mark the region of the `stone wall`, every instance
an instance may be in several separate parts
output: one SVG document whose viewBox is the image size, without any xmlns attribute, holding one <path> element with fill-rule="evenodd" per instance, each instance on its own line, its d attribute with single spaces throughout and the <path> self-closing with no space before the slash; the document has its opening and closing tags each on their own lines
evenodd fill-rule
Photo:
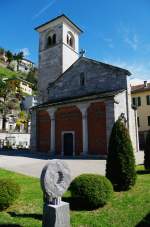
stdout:
<svg viewBox="0 0 150 227">
<path fill-rule="evenodd" d="M 49 100 L 52 100 L 66 98 L 70 98 L 70 97 L 86 95 L 97 92 L 115 91 L 128 88 L 127 87 L 127 81 L 126 83 L 127 78 L 126 71 L 120 70 L 114 67 L 112 67 L 102 63 L 98 63 L 94 61 L 84 58 L 80 58 L 77 62 L 56 81 L 53 86 L 49 88 Z M 85 85 L 81 87 L 80 80 L 80 76 L 84 71 L 85 79 Z"/>
</svg>

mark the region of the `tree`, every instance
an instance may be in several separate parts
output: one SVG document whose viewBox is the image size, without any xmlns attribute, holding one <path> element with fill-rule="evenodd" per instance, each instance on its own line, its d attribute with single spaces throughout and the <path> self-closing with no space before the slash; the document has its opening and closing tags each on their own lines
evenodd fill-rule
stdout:
<svg viewBox="0 0 150 227">
<path fill-rule="evenodd" d="M 0 80 L 0 114 L 2 115 L 3 123 L 3 129 L 4 131 L 6 127 L 7 115 L 11 113 L 12 110 L 14 110 L 18 111 L 20 108 L 20 99 L 19 101 L 20 96 L 18 99 L 18 94 L 16 94 L 15 90 L 5 82 L 1 79 Z"/>
<path fill-rule="evenodd" d="M 0 47 L 0 55 L 3 55 L 5 52 L 4 48 Z"/>
<path fill-rule="evenodd" d="M 13 56 L 12 52 L 11 51 L 7 51 L 6 54 L 7 60 L 9 64 L 10 64 L 13 59 L 14 59 Z"/>
<path fill-rule="evenodd" d="M 146 138 L 146 142 L 144 152 L 145 153 L 144 158 L 144 166 L 146 170 L 150 170 L 150 132 L 149 130 Z"/>
<path fill-rule="evenodd" d="M 38 69 L 35 68 L 31 69 L 29 73 L 27 75 L 26 80 L 31 83 L 33 84 L 33 88 L 36 92 L 37 88 L 37 70 Z"/>
<path fill-rule="evenodd" d="M 106 166 L 106 176 L 112 183 L 116 191 L 122 191 L 130 189 L 130 188 L 135 184 L 136 180 L 135 160 L 132 145 L 128 131 L 127 127 L 126 129 L 124 122 L 123 124 L 120 118 L 114 124 L 110 138 L 108 152 L 108 156 Z"/>
<path fill-rule="evenodd" d="M 23 126 L 24 124 L 24 128 L 27 132 L 28 126 L 28 119 L 29 121 L 27 113 L 23 111 L 21 111 L 18 116 L 18 118 L 16 122 L 16 127 L 19 131 L 22 124 Z"/>
<path fill-rule="evenodd" d="M 14 54 L 14 60 L 18 61 L 17 62 L 17 71 L 19 71 L 19 65 L 24 56 L 24 53 L 22 52 L 18 52 L 20 53 Z"/>
</svg>

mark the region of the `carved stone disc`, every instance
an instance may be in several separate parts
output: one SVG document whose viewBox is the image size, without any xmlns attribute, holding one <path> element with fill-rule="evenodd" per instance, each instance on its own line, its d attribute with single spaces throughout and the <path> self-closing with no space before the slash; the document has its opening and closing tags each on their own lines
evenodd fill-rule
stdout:
<svg viewBox="0 0 150 227">
<path fill-rule="evenodd" d="M 43 169 L 41 175 L 41 185 L 43 192 L 47 194 L 50 197 L 54 198 L 61 197 L 68 188 L 70 184 L 71 180 L 71 178 L 70 171 L 67 165 L 63 161 L 59 160 L 51 160 Z"/>
</svg>

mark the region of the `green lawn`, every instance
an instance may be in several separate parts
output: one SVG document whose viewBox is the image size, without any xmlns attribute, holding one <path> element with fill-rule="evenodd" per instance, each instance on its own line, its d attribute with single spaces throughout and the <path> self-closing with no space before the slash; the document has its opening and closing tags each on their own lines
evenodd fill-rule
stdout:
<svg viewBox="0 0 150 227">
<path fill-rule="evenodd" d="M 114 227 L 143 227 L 150 226 L 150 174 L 146 174 L 143 170 L 138 176 L 136 186 L 131 190 L 127 192 L 118 193 L 114 193 L 114 195 L 110 202 L 104 207 L 94 211 L 74 211 L 76 210 L 71 211 L 71 220 L 72 226 L 84 227 L 103 227 L 107 226 Z M 34 178 L 28 177 L 0 169 L 0 178 L 7 177 L 11 178 L 18 182 L 21 186 L 21 193 L 20 197 L 16 203 L 5 212 L 0 212 L 0 226 L 13 226 L 36 227 L 41 226 L 42 212 L 42 193 L 40 187 L 39 180 Z M 69 193 L 67 193 L 65 197 L 69 197 Z M 4 225 L 9 224 L 11 225 Z"/>
</svg>

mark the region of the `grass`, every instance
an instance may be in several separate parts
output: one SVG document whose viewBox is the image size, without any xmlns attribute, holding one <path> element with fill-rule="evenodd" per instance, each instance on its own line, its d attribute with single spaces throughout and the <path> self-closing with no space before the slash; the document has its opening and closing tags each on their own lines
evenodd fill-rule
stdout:
<svg viewBox="0 0 150 227">
<path fill-rule="evenodd" d="M 138 167 L 138 176 L 136 185 L 129 192 L 114 193 L 114 195 L 110 202 L 104 207 L 93 211 L 77 210 L 77 206 L 72 208 L 74 209 L 71 212 L 71 223 L 73 227 L 112 227 L 143 227 L 150 226 L 150 174 L 143 171 L 143 167 Z M 37 227 L 41 227 L 42 213 L 42 193 L 40 187 L 39 180 L 35 178 L 25 176 L 0 169 L 0 178 L 9 177 L 16 181 L 20 184 L 22 188 L 20 198 L 16 201 L 14 205 L 4 212 L 0 212 L 0 226 L 8 226 Z M 68 199 L 71 197 L 69 192 L 64 196 Z"/>
<path fill-rule="evenodd" d="M 13 78 L 20 77 L 24 77 L 24 74 L 12 71 L 7 68 L 0 67 L 0 77 L 5 78 L 12 79 Z"/>
</svg>

